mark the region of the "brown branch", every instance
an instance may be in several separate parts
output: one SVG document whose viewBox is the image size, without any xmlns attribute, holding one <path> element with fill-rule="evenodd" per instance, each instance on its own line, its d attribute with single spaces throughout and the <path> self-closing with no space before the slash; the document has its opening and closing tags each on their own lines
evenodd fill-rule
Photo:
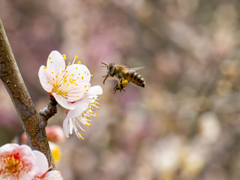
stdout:
<svg viewBox="0 0 240 180">
<path fill-rule="evenodd" d="M 0 78 L 8 92 L 20 118 L 24 129 L 27 135 L 29 143 L 32 149 L 38 150 L 45 154 L 48 160 L 49 166 L 55 167 L 55 166 L 51 153 L 49 146 L 48 141 L 46 134 L 44 123 L 40 118 L 40 117 L 36 111 L 32 101 L 24 83 L 16 62 L 11 48 L 3 26 L 1 19 L 0 20 Z"/>
</svg>

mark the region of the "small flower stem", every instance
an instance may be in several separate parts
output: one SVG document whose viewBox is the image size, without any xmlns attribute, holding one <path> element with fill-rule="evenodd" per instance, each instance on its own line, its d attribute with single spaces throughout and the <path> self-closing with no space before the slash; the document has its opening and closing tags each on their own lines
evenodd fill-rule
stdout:
<svg viewBox="0 0 240 180">
<path fill-rule="evenodd" d="M 47 124 L 48 119 L 49 119 L 54 115 L 57 113 L 57 102 L 54 97 L 54 95 L 53 97 L 50 93 L 49 96 L 50 94 L 50 101 L 48 105 L 46 106 L 41 110 L 40 109 L 39 115 L 41 119 L 41 122 L 43 122 L 43 128 L 45 128 Z"/>
<path fill-rule="evenodd" d="M 8 92 L 9 95 L 21 120 L 24 129 L 27 135 L 29 143 L 32 149 L 38 150 L 45 154 L 48 160 L 49 166 L 55 167 L 55 166 L 51 153 L 45 129 L 42 125 L 45 122 L 42 122 L 40 117 L 35 109 L 35 108 L 25 85 L 19 70 L 15 59 L 10 45 L 1 20 L 0 18 L 0 78 Z"/>
</svg>

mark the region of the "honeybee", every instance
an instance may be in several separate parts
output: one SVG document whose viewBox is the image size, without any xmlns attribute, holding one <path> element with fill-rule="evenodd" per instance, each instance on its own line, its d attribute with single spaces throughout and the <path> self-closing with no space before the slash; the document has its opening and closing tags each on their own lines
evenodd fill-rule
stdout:
<svg viewBox="0 0 240 180">
<path fill-rule="evenodd" d="M 111 63 L 108 65 L 102 62 L 104 68 L 106 66 L 108 70 L 107 75 L 103 76 L 104 78 L 103 83 L 104 85 L 107 78 L 114 79 L 118 80 L 118 84 L 113 88 L 114 94 L 115 94 L 118 89 L 123 95 L 124 88 L 128 85 L 129 81 L 130 82 L 140 87 L 145 87 L 145 83 L 146 84 L 144 79 L 140 74 L 135 71 L 144 68 L 142 67 L 132 68 L 128 68 L 122 65 Z"/>
</svg>

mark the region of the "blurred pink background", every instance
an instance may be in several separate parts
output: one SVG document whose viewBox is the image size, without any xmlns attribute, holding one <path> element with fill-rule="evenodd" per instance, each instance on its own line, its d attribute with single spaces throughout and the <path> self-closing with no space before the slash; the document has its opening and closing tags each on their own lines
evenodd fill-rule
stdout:
<svg viewBox="0 0 240 180">
<path fill-rule="evenodd" d="M 91 81 L 91 85 L 101 85 L 104 92 L 100 99 L 101 109 L 97 112 L 99 116 L 94 119 L 93 126 L 82 133 L 85 140 L 80 140 L 74 134 L 61 145 L 63 157 L 57 165 L 65 180 L 188 180 L 238 180 L 240 176 L 240 77 L 240 40 L 239 15 L 240 2 L 235 0 L 228 1 L 172 0 L 53 0 L 46 1 L 14 0 L 0 0 L 0 15 L 20 70 L 29 92 L 38 111 L 44 107 L 49 101 L 48 95 L 41 87 L 38 76 L 38 70 L 41 65 L 46 65 L 47 57 L 52 50 L 57 50 L 67 55 L 67 60 L 71 62 L 76 54 L 80 61 L 88 67 L 93 76 Z M 109 63 L 113 62 L 123 64 L 129 67 L 145 66 L 138 72 L 147 80 L 145 89 L 132 85 L 128 85 L 124 96 L 119 92 L 112 94 L 116 81 L 107 80 L 104 86 L 102 76 L 106 74 L 106 68 L 101 67 L 101 62 Z M 20 121 L 4 86 L 0 82 L 0 145 L 10 142 L 15 136 L 19 136 L 23 132 Z M 49 125 L 57 124 L 61 125 L 65 116 L 65 110 L 58 106 L 58 114 L 49 120 Z"/>
</svg>

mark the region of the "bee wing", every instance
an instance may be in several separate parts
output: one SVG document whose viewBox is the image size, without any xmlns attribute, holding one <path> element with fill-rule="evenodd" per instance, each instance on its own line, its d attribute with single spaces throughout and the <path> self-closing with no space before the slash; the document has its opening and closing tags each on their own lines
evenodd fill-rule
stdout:
<svg viewBox="0 0 240 180">
<path fill-rule="evenodd" d="M 131 70 L 135 71 L 145 68 L 143 67 L 136 67 L 132 68 L 128 68 Z"/>
</svg>

